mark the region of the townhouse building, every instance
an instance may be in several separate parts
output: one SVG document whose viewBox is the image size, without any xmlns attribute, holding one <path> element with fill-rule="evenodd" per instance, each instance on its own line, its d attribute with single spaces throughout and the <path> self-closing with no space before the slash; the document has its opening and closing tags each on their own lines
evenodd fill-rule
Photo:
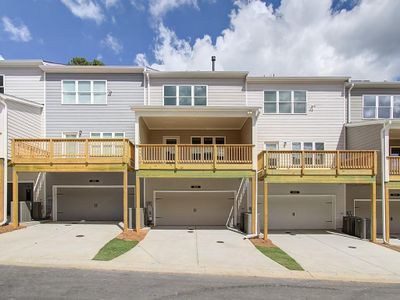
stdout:
<svg viewBox="0 0 400 300">
<path fill-rule="evenodd" d="M 140 228 L 144 226 L 225 226 L 239 228 L 249 233 L 272 230 L 317 229 L 336 230 L 342 228 L 342 218 L 349 212 L 371 218 L 372 238 L 391 227 L 391 233 L 399 233 L 398 219 L 392 214 L 392 219 L 382 218 L 385 212 L 396 209 L 395 199 L 397 159 L 385 157 L 395 154 L 395 126 L 397 83 L 352 82 L 350 77 L 253 77 L 246 72 L 204 71 L 163 72 L 128 66 L 71 66 L 35 61 L 0 61 L 0 72 L 3 76 L 4 94 L 0 96 L 3 102 L 29 103 L 30 116 L 19 126 L 24 132 L 15 133 L 9 130 L 3 139 L 9 146 L 8 154 L 3 153 L 5 173 L 10 186 L 3 185 L 3 212 L 12 213 L 5 206 L 13 200 L 12 219 L 16 225 L 21 218 L 21 203 L 29 201 L 40 204 L 41 217 L 59 221 L 124 221 L 124 227 Z M 384 108 L 382 95 L 390 95 L 390 116 Z M 24 186 L 11 183 L 28 181 L 32 182 L 30 195 Z M 387 184 L 382 184 L 382 169 L 388 171 Z M 381 152 L 382 134 L 385 138 L 385 154 Z M 383 190 L 387 191 L 379 200 L 375 195 Z M 375 118 L 364 118 L 372 113 L 375 106 Z M 375 96 L 376 106 L 370 105 L 373 98 L 366 95 Z M 8 125 L 15 119 L 8 115 Z M 390 195 L 390 205 L 384 206 Z"/>
</svg>

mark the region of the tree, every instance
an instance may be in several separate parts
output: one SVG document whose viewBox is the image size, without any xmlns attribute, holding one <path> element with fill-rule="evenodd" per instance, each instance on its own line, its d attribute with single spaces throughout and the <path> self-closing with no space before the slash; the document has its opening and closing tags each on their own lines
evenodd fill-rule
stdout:
<svg viewBox="0 0 400 300">
<path fill-rule="evenodd" d="M 101 60 L 95 59 L 92 60 L 94 61 L 88 61 L 86 58 L 82 57 L 73 57 L 68 63 L 68 65 L 84 65 L 89 66 L 87 65 L 99 66 L 103 66 L 104 64 Z"/>
</svg>

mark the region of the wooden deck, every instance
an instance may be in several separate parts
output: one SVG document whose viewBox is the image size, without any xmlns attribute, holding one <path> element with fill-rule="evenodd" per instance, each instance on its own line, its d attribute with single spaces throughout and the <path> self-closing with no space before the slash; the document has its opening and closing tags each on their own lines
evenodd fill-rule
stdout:
<svg viewBox="0 0 400 300">
<path fill-rule="evenodd" d="M 388 156 L 387 159 L 389 171 L 389 181 L 392 182 L 400 182 L 400 157 L 396 156 Z"/>
<path fill-rule="evenodd" d="M 238 144 L 236 145 L 229 144 L 221 145 L 203 145 L 181 144 L 176 145 L 154 144 L 141 144 L 139 147 L 139 170 L 228 170 L 253 170 L 253 145 Z"/>
<path fill-rule="evenodd" d="M 317 183 L 324 182 L 341 182 L 346 183 L 345 180 L 355 181 L 372 178 L 376 177 L 377 171 L 377 157 L 375 151 L 351 151 L 347 150 L 331 151 L 284 151 L 263 151 L 259 153 L 257 162 L 259 173 L 259 179 L 267 178 L 268 181 L 285 182 L 308 181 Z"/>
</svg>

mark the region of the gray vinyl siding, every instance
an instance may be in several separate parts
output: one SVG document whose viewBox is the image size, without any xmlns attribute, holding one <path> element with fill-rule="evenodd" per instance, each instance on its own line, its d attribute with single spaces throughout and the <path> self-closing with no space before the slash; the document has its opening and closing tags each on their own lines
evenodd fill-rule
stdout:
<svg viewBox="0 0 400 300">
<path fill-rule="evenodd" d="M 42 137 L 42 108 L 38 107 L 34 107 L 30 105 L 19 103 L 12 101 L 7 101 L 8 111 L 8 128 L 9 150 L 9 158 L 10 156 L 10 151 L 11 139 L 16 138 L 35 138 Z"/>
<path fill-rule="evenodd" d="M 400 89 L 382 88 L 379 89 L 377 88 L 372 89 L 368 88 L 353 88 L 351 92 L 351 100 L 350 109 L 351 123 L 355 123 L 365 121 L 371 121 L 371 119 L 363 119 L 362 105 L 362 101 L 363 95 L 400 95 Z"/>
<path fill-rule="evenodd" d="M 243 78 L 222 79 L 214 78 L 205 79 L 197 78 L 184 78 L 186 79 L 178 78 L 150 78 L 150 105 L 158 106 L 163 104 L 163 85 L 208 85 L 208 106 L 246 106 L 246 100 L 244 88 L 245 84 L 245 79 Z"/>
<path fill-rule="evenodd" d="M 125 132 L 125 136 L 133 141 L 135 136 L 134 127 L 135 114 L 130 107 L 134 105 L 143 105 L 144 90 L 143 89 L 143 74 L 47 74 L 46 83 L 46 135 L 49 137 L 61 137 L 63 132 L 77 132 L 82 131 L 82 137 L 89 137 L 91 132 Z M 107 80 L 107 86 L 108 92 L 112 94 L 107 96 L 107 104 L 103 105 L 98 105 L 62 104 L 62 80 Z"/>
<path fill-rule="evenodd" d="M 258 150 L 262 150 L 264 142 L 279 142 L 280 150 L 291 150 L 291 142 L 325 142 L 325 150 L 331 150 L 344 149 L 345 136 L 344 134 L 345 108 L 344 85 L 339 83 L 325 84 L 321 84 L 315 83 L 305 84 L 269 84 L 249 83 L 247 92 L 249 105 L 263 107 L 257 121 L 257 144 Z M 306 114 L 263 114 L 264 90 L 307 90 L 307 105 Z"/>
<path fill-rule="evenodd" d="M 0 67 L 0 75 L 5 75 L 5 94 L 7 94 L 26 99 L 37 102 L 42 103 L 44 102 L 44 72 L 37 67 Z"/>
</svg>

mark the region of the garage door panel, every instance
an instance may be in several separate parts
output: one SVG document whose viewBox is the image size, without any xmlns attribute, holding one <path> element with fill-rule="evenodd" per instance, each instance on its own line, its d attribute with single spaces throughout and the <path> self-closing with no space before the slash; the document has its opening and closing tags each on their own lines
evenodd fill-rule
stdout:
<svg viewBox="0 0 400 300">
<path fill-rule="evenodd" d="M 271 196 L 269 202 L 269 228 L 272 230 L 306 229 L 334 229 L 333 214 L 334 205 L 332 196 L 310 196 L 312 197 L 302 196 L 289 197 L 281 196 Z"/>
<path fill-rule="evenodd" d="M 218 192 L 214 193 L 210 192 L 157 192 L 156 205 L 156 224 L 160 226 L 202 226 L 218 226 L 225 225 L 226 222 L 233 204 L 233 192 Z"/>
<path fill-rule="evenodd" d="M 91 221 L 121 221 L 123 215 L 122 188 L 59 188 L 57 195 L 57 219 L 60 221 L 78 221 L 82 220 Z"/>
<path fill-rule="evenodd" d="M 400 234 L 400 201 L 390 201 L 390 228 L 391 234 Z M 371 218 L 371 206 L 370 201 L 355 201 L 355 215 L 364 218 Z M 382 232 L 382 216 L 381 201 L 377 201 L 377 231 L 380 235 Z"/>
</svg>

